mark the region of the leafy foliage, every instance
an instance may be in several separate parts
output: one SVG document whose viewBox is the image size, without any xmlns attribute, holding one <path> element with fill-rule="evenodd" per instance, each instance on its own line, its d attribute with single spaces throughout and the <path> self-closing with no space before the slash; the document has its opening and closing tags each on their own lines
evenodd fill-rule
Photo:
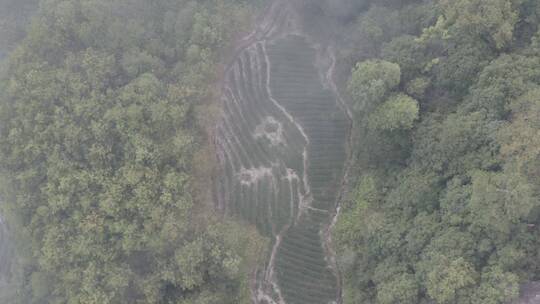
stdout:
<svg viewBox="0 0 540 304">
<path fill-rule="evenodd" d="M 389 91 L 395 88 L 400 82 L 400 69 L 398 65 L 384 61 L 365 61 L 367 62 L 358 63 L 352 73 L 352 75 L 348 85 L 348 91 L 354 99 L 355 102 L 353 106 L 356 111 L 368 111 L 374 106 L 383 101 L 383 99 Z"/>
<path fill-rule="evenodd" d="M 427 9 L 439 13 L 435 18 L 426 12 L 421 19 L 411 20 L 397 34 L 372 36 L 373 45 L 383 45 L 376 52 L 353 45 L 343 52 L 342 71 L 350 67 L 350 58 L 363 58 L 352 70 L 347 90 L 352 107 L 356 112 L 353 142 L 356 165 L 352 175 L 356 180 L 334 230 L 334 238 L 338 244 L 339 261 L 344 275 L 344 303 L 508 303 L 518 298 L 520 284 L 540 279 L 538 256 L 540 225 L 540 193 L 538 139 L 538 87 L 540 80 L 537 73 L 539 56 L 537 38 L 536 6 L 529 1 L 440 0 L 430 7 L 415 1 L 402 6 L 373 3 L 368 11 L 375 11 L 378 5 L 400 20 L 412 11 Z M 386 26 L 366 12 L 358 14 L 358 23 L 369 22 L 372 29 Z"/>
<path fill-rule="evenodd" d="M 451 32 L 456 31 L 458 34 L 473 35 L 478 38 L 488 40 L 496 49 L 501 49 L 507 46 L 512 42 L 514 30 L 519 20 L 519 6 L 524 2 L 521 0 L 497 0 L 493 1 L 479 0 L 464 0 L 454 1 L 442 0 L 440 3 L 447 26 L 451 27 Z"/>
<path fill-rule="evenodd" d="M 5 186 L 2 192 L 11 225 L 20 225 L 21 236 L 30 244 L 18 301 L 22 303 L 237 303 L 249 301 L 245 293 L 248 263 L 260 244 L 255 236 L 243 233 L 233 224 L 217 220 L 204 206 L 207 202 L 194 200 L 195 189 L 202 187 L 194 182 L 193 156 L 205 141 L 202 127 L 193 115 L 211 96 L 219 56 L 233 32 L 241 28 L 249 9 L 243 2 L 197 1 L 105 1 L 45 0 L 24 41 L 10 57 L 0 114 L 2 118 L 0 159 Z"/>
<path fill-rule="evenodd" d="M 382 130 L 391 131 L 399 129 L 412 129 L 414 122 L 418 119 L 419 107 L 417 101 L 406 95 L 402 94 L 393 96 L 378 108 L 369 118 L 369 123 L 371 127 Z"/>
</svg>

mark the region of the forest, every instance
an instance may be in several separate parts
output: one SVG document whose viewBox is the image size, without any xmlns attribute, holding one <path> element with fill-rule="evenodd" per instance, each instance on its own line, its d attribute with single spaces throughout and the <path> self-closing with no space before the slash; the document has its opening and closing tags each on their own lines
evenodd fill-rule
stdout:
<svg viewBox="0 0 540 304">
<path fill-rule="evenodd" d="M 341 86 L 346 91 L 354 114 L 354 166 L 349 193 L 334 231 L 344 278 L 344 303 L 483 303 L 487 304 L 510 303 L 518 297 L 521 284 L 539 280 L 540 176 L 540 59 L 540 2 L 523 0 L 440 0 L 436 1 L 372 1 L 356 16 L 337 15 L 327 6 L 315 7 L 312 12 L 351 22 L 341 23 L 341 56 L 344 74 Z"/>
<path fill-rule="evenodd" d="M 225 107 L 219 100 L 228 64 L 234 59 L 235 44 L 252 30 L 273 0 L 0 0 L 0 224 L 7 223 L 15 253 L 6 270 L 0 249 L 0 304 L 107 304 L 128 303 L 185 304 L 275 304 L 254 296 L 254 272 L 267 262 L 271 246 L 282 238 L 260 228 L 260 223 L 216 208 L 214 184 L 221 179 L 214 130 Z M 339 95 L 352 115 L 343 189 L 332 180 L 339 207 L 330 231 L 339 277 L 339 304 L 509 304 L 519 299 L 523 284 L 540 281 L 540 0 L 293 0 L 300 26 L 313 45 L 330 45 L 336 56 L 334 77 Z M 304 258 L 326 266 L 326 247 Z M 275 44 L 265 59 L 269 62 L 290 50 Z M 292 234 L 311 245 L 323 230 L 311 231 L 313 238 Z M 291 81 L 283 74 L 280 83 L 268 85 L 276 92 Z M 312 113 L 308 105 L 293 112 L 295 118 Z M 289 41 L 289 49 L 304 47 L 308 42 Z M 277 280 L 295 271 L 277 268 Z M 311 57 L 298 56 L 281 59 L 286 63 Z M 278 304 L 308 303 L 289 299 Z M 321 85 L 310 78 L 305 87 Z M 291 291 L 291 299 L 306 298 Z M 4 270 L 9 283 L 1 283 Z M 299 254 L 287 253 L 295 262 Z M 252 198 L 238 200 L 247 205 Z M 327 91 L 314 89 L 319 96 Z"/>
<path fill-rule="evenodd" d="M 23 29 L 7 19 L 2 32 L 19 45 L 12 47 L 2 76 L 1 97 L 0 165 L 2 169 L 2 213 L 19 240 L 17 265 L 13 265 L 13 297 L 0 301 L 7 303 L 247 303 L 247 268 L 255 257 L 262 240 L 232 222 L 222 221 L 208 207 L 206 178 L 211 168 L 200 155 L 208 153 L 205 135 L 205 112 L 210 112 L 219 61 L 236 31 L 242 31 L 249 22 L 252 5 L 241 1 L 108 1 L 42 0 L 23 40 L 16 41 Z M 24 7 L 25 3 L 10 0 L 5 7 Z"/>
</svg>

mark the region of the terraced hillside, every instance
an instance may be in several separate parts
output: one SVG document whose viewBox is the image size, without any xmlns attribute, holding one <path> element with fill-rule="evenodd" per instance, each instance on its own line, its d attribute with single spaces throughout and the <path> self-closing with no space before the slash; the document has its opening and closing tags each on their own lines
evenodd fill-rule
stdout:
<svg viewBox="0 0 540 304">
<path fill-rule="evenodd" d="M 222 176 L 218 178 L 216 196 L 219 206 L 227 213 L 239 217 L 256 226 L 261 233 L 273 241 L 266 264 L 258 269 L 254 287 L 254 303 L 318 304 L 335 303 L 339 298 L 339 284 L 326 236 L 332 219 L 335 214 L 339 189 L 343 179 L 349 119 L 327 79 L 328 71 L 324 71 L 322 62 L 329 62 L 329 58 L 309 43 L 306 37 L 286 31 L 267 31 L 264 35 L 241 50 L 227 73 L 222 97 L 224 112 L 223 119 L 217 129 L 216 140 L 219 161 L 222 168 Z"/>
</svg>

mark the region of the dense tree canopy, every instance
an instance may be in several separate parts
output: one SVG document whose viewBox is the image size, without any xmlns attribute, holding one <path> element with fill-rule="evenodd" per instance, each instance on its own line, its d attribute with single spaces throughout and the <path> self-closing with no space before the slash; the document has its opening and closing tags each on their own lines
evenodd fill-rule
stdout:
<svg viewBox="0 0 540 304">
<path fill-rule="evenodd" d="M 356 111 L 369 112 L 375 106 L 381 102 L 387 94 L 399 84 L 401 75 L 399 65 L 384 61 L 365 61 L 367 62 L 358 63 L 353 72 L 348 85 L 348 90 L 350 94 L 354 99 L 354 104 L 353 106 Z"/>
<path fill-rule="evenodd" d="M 344 34 L 351 27 L 368 24 L 373 29 L 388 28 L 390 21 L 373 18 L 375 10 L 387 10 L 389 16 L 398 16 L 400 30 L 393 33 L 387 30 L 358 41 L 372 40 L 375 50 L 345 43 L 350 49 L 341 51 L 343 70 L 351 70 L 346 90 L 355 113 L 353 148 L 356 163 L 352 175 L 356 182 L 350 190 L 334 232 L 344 277 L 344 303 L 508 303 L 518 297 L 520 284 L 540 279 L 539 265 L 540 199 L 538 134 L 539 67 L 537 6 L 530 1 L 484 1 L 480 0 L 446 1 L 412 1 L 404 5 L 373 3 L 369 9 L 358 13 L 358 22 L 345 25 Z M 423 10 L 438 12 L 435 18 L 428 13 L 418 13 L 419 19 L 404 19 L 410 12 Z M 351 68 L 353 58 L 362 59 Z"/>
<path fill-rule="evenodd" d="M 520 18 L 519 13 L 520 5 L 524 2 L 521 0 L 461 0 L 455 1 L 445 0 L 441 0 L 440 4 L 446 24 L 445 26 L 450 27 L 451 32 L 461 35 L 471 35 L 475 38 L 482 39 L 486 41 L 497 49 L 501 49 L 508 46 L 512 41 L 514 37 L 514 31 Z"/>
<path fill-rule="evenodd" d="M 398 94 L 391 97 L 385 102 L 369 116 L 369 123 L 372 128 L 391 131 L 401 129 L 411 129 L 418 118 L 419 109 L 417 101 L 406 95 L 402 94 Z"/>
<path fill-rule="evenodd" d="M 247 290 L 248 263 L 260 245 L 255 237 L 241 231 L 233 224 L 215 219 L 205 202 L 196 200 L 196 193 L 208 189 L 208 185 L 197 184 L 193 176 L 199 170 L 193 160 L 193 154 L 204 147 L 203 126 L 195 115 L 212 95 L 218 62 L 233 34 L 245 24 L 250 7 L 245 2 L 199 1 L 112 1 L 44 0 L 26 38 L 10 56 L 2 87 L 0 143 L 0 160 L 3 185 L 4 212 L 24 243 L 24 274 L 16 303 L 240 303 L 249 301 Z"/>
</svg>

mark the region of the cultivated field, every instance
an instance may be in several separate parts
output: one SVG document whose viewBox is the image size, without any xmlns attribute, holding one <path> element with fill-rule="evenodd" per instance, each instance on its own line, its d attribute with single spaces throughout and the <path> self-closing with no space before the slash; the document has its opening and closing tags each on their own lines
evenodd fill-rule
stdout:
<svg viewBox="0 0 540 304">
<path fill-rule="evenodd" d="M 325 81 L 318 65 L 318 51 L 303 36 L 290 34 L 275 39 L 262 39 L 245 48 L 228 71 L 223 96 L 224 115 L 217 132 L 218 157 L 222 168 L 222 175 L 218 180 L 216 192 L 219 204 L 227 213 L 240 218 L 256 226 L 260 233 L 270 238 L 273 243 L 266 264 L 261 266 L 258 272 L 254 298 L 259 303 L 320 304 L 333 303 L 339 296 L 337 275 L 331 262 L 330 252 L 324 248 L 329 244 L 325 236 L 336 209 L 338 194 L 343 179 L 349 123 L 346 112 L 339 104 L 336 95 Z"/>
</svg>

